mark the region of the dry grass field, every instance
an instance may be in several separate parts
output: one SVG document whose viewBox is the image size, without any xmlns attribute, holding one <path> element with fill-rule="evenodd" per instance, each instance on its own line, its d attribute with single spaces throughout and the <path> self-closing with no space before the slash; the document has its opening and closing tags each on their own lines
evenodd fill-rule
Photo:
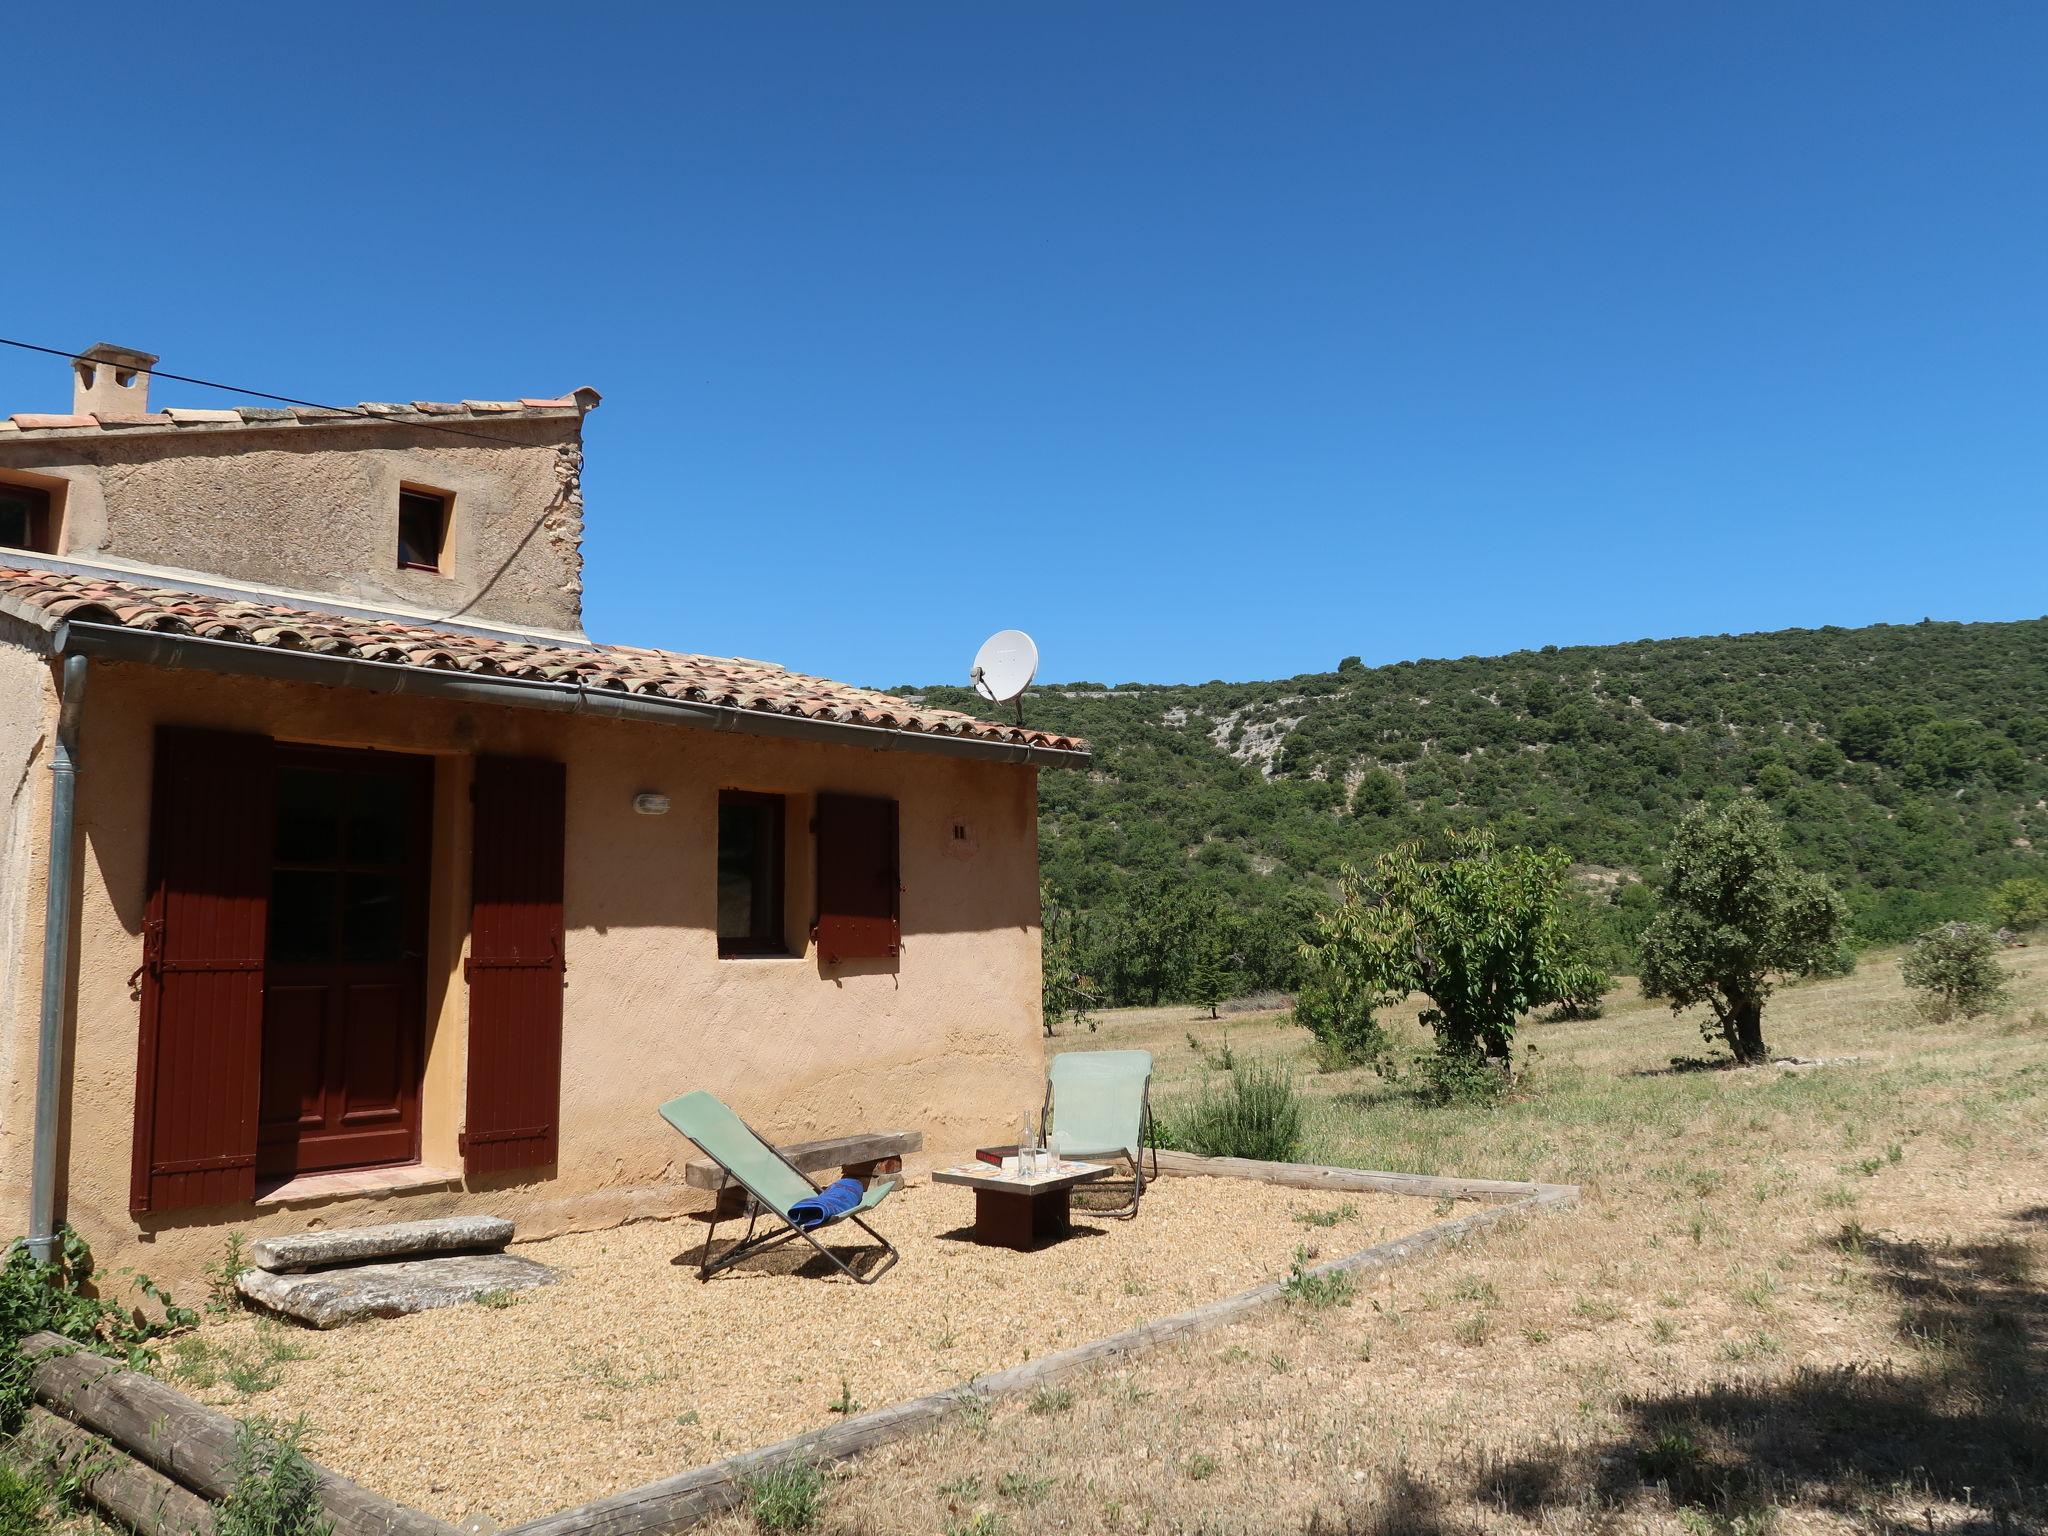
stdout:
<svg viewBox="0 0 2048 1536">
<path fill-rule="evenodd" d="M 1314 1158 L 1363 1166 L 1583 1183 L 1585 1202 L 1365 1283 L 1351 1304 L 1273 1314 L 828 1470 L 812 1529 L 849 1536 L 1025 1536 L 1025 1532 L 1260 1533 L 1999 1532 L 2048 1530 L 2048 948 L 2013 951 L 2014 1007 L 2004 1015 L 1937 1026 L 1906 1002 L 1891 958 L 1779 995 L 1765 1017 L 1772 1049 L 1824 1064 L 1728 1071 L 1686 1061 L 1708 1055 L 1691 1021 L 1624 995 L 1598 1021 L 1531 1026 L 1536 1054 L 1526 1093 L 1494 1109 L 1431 1109 L 1366 1073 L 1313 1075 L 1297 1033 L 1272 1014 L 1207 1021 L 1188 1008 L 1124 1012 L 1058 1049 L 1145 1045 L 1158 1055 L 1162 1098 L 1190 1090 L 1221 1050 L 1296 1061 L 1313 1104 Z M 709 1528 L 733 1536 L 759 1524 L 742 1510 Z"/>
</svg>

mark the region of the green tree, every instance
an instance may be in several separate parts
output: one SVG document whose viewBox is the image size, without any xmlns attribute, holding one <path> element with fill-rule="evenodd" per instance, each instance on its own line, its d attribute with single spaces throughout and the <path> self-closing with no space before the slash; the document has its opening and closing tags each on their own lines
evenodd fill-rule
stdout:
<svg viewBox="0 0 2048 1536">
<path fill-rule="evenodd" d="M 2023 877 L 2006 880 L 1994 889 L 1987 903 L 1992 914 L 2002 925 L 2015 930 L 2031 929 L 2048 919 L 2048 882 Z"/>
<path fill-rule="evenodd" d="M 1497 847 L 1489 834 L 1452 833 L 1448 858 L 1424 860 L 1416 843 L 1403 844 L 1376 859 L 1374 877 L 1388 931 L 1382 952 L 1394 962 L 1386 978 L 1391 987 L 1422 993 L 1433 1004 L 1420 1015 L 1446 1054 L 1466 1058 L 1483 1057 L 1505 1072 L 1519 1014 L 1560 999 L 1572 964 L 1581 958 L 1565 918 L 1567 855 L 1555 848 Z"/>
<path fill-rule="evenodd" d="M 1763 804 L 1739 799 L 1717 813 L 1699 805 L 1683 819 L 1674 835 L 1656 913 L 1642 937 L 1641 983 L 1645 996 L 1669 999 L 1674 1012 L 1704 1002 L 1712 1011 L 1701 1027 L 1704 1038 L 1724 1040 L 1739 1063 L 1760 1062 L 1768 1055 L 1760 1023 L 1767 998 L 1784 977 L 1818 971 L 1837 961 L 1847 921 L 1847 909 L 1826 881 L 1798 869 L 1784 851 L 1779 827 Z"/>
<path fill-rule="evenodd" d="M 1060 898 L 1049 881 L 1041 881 L 1042 1026 L 1046 1037 L 1053 1037 L 1059 1024 L 1070 1023 L 1096 1028 L 1088 1011 L 1097 1003 L 1092 983 L 1084 971 L 1082 921 L 1071 905 Z"/>
<path fill-rule="evenodd" d="M 1928 995 L 1932 1013 L 1943 1020 L 1958 1014 L 1968 1017 L 1987 1012 L 2004 1000 L 2010 975 L 1995 961 L 2000 945 L 1996 935 L 1983 924 L 1952 921 L 1919 936 L 1901 958 L 1900 971 L 1906 984 Z"/>
<path fill-rule="evenodd" d="M 1322 918 L 1303 955 L 1312 976 L 1297 1005 L 1296 1018 L 1327 1046 L 1354 1059 L 1385 1060 L 1386 1042 L 1374 1016 L 1377 1007 L 1413 991 L 1430 999 L 1420 1020 L 1437 1035 L 1439 1054 L 1473 1064 L 1483 1060 L 1505 1074 L 1519 1014 L 1561 998 L 1583 956 L 1567 927 L 1565 878 L 1569 860 L 1559 850 L 1496 846 L 1488 834 L 1452 834 L 1447 857 L 1426 860 L 1417 844 L 1404 843 L 1375 858 L 1369 878 L 1347 868 L 1338 906 Z"/>
<path fill-rule="evenodd" d="M 1217 909 L 1193 932 L 1186 984 L 1189 998 L 1201 1007 L 1207 1008 L 1211 1019 L 1218 1018 L 1218 1005 L 1229 994 L 1232 972 L 1241 964 L 1230 925 Z"/>
</svg>

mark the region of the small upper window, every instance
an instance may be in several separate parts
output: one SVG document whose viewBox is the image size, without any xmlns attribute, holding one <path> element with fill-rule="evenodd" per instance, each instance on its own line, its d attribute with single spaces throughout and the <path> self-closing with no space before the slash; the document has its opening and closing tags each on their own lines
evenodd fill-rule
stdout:
<svg viewBox="0 0 2048 1536">
<path fill-rule="evenodd" d="M 397 564 L 400 569 L 441 572 L 448 523 L 449 497 L 431 492 L 403 489 L 400 494 Z"/>
<path fill-rule="evenodd" d="M 0 483 L 0 547 L 48 553 L 50 549 L 49 497 L 47 492 L 36 488 Z"/>
<path fill-rule="evenodd" d="M 717 938 L 721 956 L 785 954 L 783 921 L 784 891 L 783 825 L 784 803 L 782 796 L 729 790 L 720 794 L 717 860 Z"/>
</svg>

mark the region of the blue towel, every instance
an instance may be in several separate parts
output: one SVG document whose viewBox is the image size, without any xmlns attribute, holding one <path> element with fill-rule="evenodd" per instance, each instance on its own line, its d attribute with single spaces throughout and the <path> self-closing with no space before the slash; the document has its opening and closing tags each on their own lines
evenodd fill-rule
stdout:
<svg viewBox="0 0 2048 1536">
<path fill-rule="evenodd" d="M 863 1181 L 851 1177 L 838 1179 L 816 1195 L 794 1202 L 790 1209 L 790 1218 L 795 1225 L 806 1230 L 814 1229 L 842 1216 L 859 1205 L 866 1192 Z"/>
</svg>

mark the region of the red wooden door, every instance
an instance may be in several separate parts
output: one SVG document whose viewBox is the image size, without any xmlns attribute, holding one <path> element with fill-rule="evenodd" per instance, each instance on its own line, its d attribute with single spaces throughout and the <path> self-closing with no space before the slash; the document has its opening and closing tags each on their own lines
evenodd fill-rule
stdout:
<svg viewBox="0 0 2048 1536">
<path fill-rule="evenodd" d="M 141 1009 L 130 1205 L 138 1213 L 247 1201 L 254 1197 L 266 925 L 272 831 L 272 743 L 265 737 L 162 727 L 156 733 L 143 963 L 139 973 Z"/>
<path fill-rule="evenodd" d="M 418 1157 L 431 759 L 414 755 L 281 747 L 276 754 L 275 830 L 271 853 L 266 993 L 263 1020 L 259 1173 L 285 1175 L 404 1162 Z"/>
<path fill-rule="evenodd" d="M 469 983 L 468 1093 L 462 1148 L 467 1173 L 474 1175 L 544 1168 L 557 1161 L 565 965 L 563 899 L 566 801 L 564 765 L 544 759 L 478 758 L 474 783 L 471 949 L 465 968 Z"/>
</svg>

